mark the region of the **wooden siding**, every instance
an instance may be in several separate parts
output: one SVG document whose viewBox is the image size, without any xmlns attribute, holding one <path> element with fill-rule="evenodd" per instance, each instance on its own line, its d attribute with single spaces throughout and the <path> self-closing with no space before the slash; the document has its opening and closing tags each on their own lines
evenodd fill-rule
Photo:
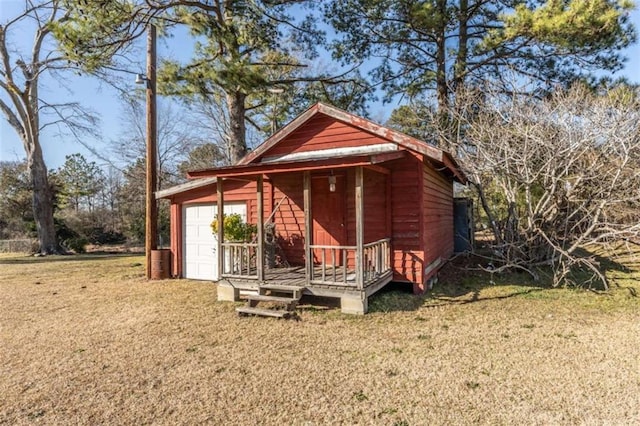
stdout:
<svg viewBox="0 0 640 426">
<path fill-rule="evenodd" d="M 421 239 L 422 219 L 422 212 L 420 206 L 421 191 L 422 183 L 420 170 L 418 166 L 422 162 L 414 156 L 409 156 L 405 158 L 388 163 L 384 165 L 391 170 L 391 215 L 392 237 L 392 260 L 394 267 L 394 280 L 412 282 L 421 286 L 424 265 L 423 256 L 423 244 Z"/>
<path fill-rule="evenodd" d="M 294 153 L 323 150 L 346 147 L 355 147 L 388 143 L 389 141 L 372 134 L 367 133 L 362 130 L 348 124 L 343 123 L 325 115 L 319 114 L 310 120 L 303 126 L 293 132 L 284 139 L 264 153 L 262 157 L 276 156 Z"/>
<path fill-rule="evenodd" d="M 439 260 L 443 262 L 453 254 L 454 238 L 453 215 L 453 182 L 436 171 L 432 165 L 426 163 L 423 167 L 423 183 L 422 192 L 424 219 L 423 241 L 424 247 L 424 256 L 425 268 Z M 437 272 L 438 268 L 435 268 L 424 275 L 424 283 Z"/>
<path fill-rule="evenodd" d="M 386 183 L 387 175 L 371 170 L 365 169 L 363 178 L 364 188 L 363 200 L 364 204 L 364 243 L 367 244 L 391 236 L 391 230 L 388 224 L 387 193 L 388 188 Z M 355 193 L 355 170 L 350 169 L 347 174 L 346 201 L 346 241 L 342 245 L 356 246 L 356 240 Z M 348 267 L 355 267 L 355 252 L 350 252 L 348 256 Z"/>
<path fill-rule="evenodd" d="M 283 253 L 286 261 L 291 265 L 304 265 L 304 224 L 303 173 L 291 173 L 293 174 L 273 175 L 271 181 L 273 188 L 273 202 L 275 207 L 286 196 L 276 211 L 273 219 L 276 225 L 276 235 L 279 246 Z"/>
<path fill-rule="evenodd" d="M 233 201 L 252 200 L 256 198 L 255 194 L 256 188 L 256 182 L 248 180 L 233 180 L 229 179 L 224 181 L 225 201 Z M 175 195 L 169 198 L 172 203 L 179 204 L 215 203 L 217 199 L 216 193 L 217 187 L 215 183 L 211 185 Z"/>
</svg>

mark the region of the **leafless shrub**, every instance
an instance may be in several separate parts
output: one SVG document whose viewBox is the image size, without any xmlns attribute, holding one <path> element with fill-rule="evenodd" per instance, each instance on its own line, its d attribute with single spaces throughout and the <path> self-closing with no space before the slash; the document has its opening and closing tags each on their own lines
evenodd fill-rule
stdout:
<svg viewBox="0 0 640 426">
<path fill-rule="evenodd" d="M 448 149 L 457 152 L 476 192 L 495 238 L 492 254 L 500 261 L 498 269 L 517 268 L 525 270 L 537 278 L 537 268 L 544 265 L 552 268 L 554 285 L 575 285 L 590 286 L 599 280 L 606 289 L 608 285 L 597 259 L 584 250 L 588 245 L 638 240 L 640 233 L 640 104 L 637 91 L 624 86 L 598 93 L 583 86 L 576 86 L 568 90 L 561 90 L 543 99 L 527 96 L 503 96 L 489 88 L 475 93 L 466 93 L 451 116 L 456 130 L 444 132 L 442 138 Z M 589 271 L 577 281 L 572 273 L 578 270 Z"/>
</svg>

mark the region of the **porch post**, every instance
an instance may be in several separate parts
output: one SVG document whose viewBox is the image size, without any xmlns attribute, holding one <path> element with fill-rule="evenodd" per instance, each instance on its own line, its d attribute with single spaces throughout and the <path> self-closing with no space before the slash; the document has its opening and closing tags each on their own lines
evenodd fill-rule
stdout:
<svg viewBox="0 0 640 426">
<path fill-rule="evenodd" d="M 357 166 L 355 172 L 355 199 L 356 233 L 356 249 L 355 258 L 356 284 L 358 289 L 362 290 L 364 286 L 363 265 L 364 226 L 363 215 L 364 208 L 363 195 L 364 186 L 363 181 L 363 166 Z"/>
<path fill-rule="evenodd" d="M 264 227 L 264 206 L 263 183 L 263 176 L 261 173 L 257 179 L 257 255 L 257 261 L 256 263 L 258 280 L 261 284 L 264 280 L 264 237 L 263 233 Z"/>
<path fill-rule="evenodd" d="M 224 255 L 223 250 L 224 228 L 224 211 L 223 178 L 217 178 L 216 189 L 217 187 L 217 215 L 218 219 L 217 234 L 217 249 L 218 271 L 218 279 L 222 279 L 222 274 L 224 270 Z"/>
<path fill-rule="evenodd" d="M 312 237 L 311 210 L 311 179 L 309 171 L 304 171 L 303 185 L 304 207 L 305 235 L 305 254 L 306 258 L 305 263 L 305 268 L 306 282 L 309 283 L 312 277 L 313 260 L 310 246 Z"/>
</svg>

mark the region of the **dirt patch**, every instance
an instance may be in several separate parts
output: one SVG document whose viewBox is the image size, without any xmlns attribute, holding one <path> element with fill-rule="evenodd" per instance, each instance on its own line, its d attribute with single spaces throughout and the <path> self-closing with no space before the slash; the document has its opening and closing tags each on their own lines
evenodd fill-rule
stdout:
<svg viewBox="0 0 640 426">
<path fill-rule="evenodd" d="M 348 424 L 632 424 L 640 421 L 640 303 L 623 288 L 635 286 L 639 277 L 637 269 L 616 276 L 625 285 L 605 296 L 583 291 L 538 288 L 509 282 L 481 285 L 460 279 L 452 292 L 442 278 L 431 294 L 420 298 L 404 293 L 383 292 L 380 298 L 395 298 L 393 304 L 379 299 L 381 309 L 363 317 L 342 315 L 337 309 L 306 309 L 299 311 L 300 322 L 236 316 L 233 303 L 217 303 L 215 284 L 187 280 L 145 281 L 142 256 L 118 255 L 55 256 L 40 258 L 0 255 L 0 396 L 0 424 Z M 410 309 L 402 310 L 404 298 L 411 298 Z"/>
</svg>

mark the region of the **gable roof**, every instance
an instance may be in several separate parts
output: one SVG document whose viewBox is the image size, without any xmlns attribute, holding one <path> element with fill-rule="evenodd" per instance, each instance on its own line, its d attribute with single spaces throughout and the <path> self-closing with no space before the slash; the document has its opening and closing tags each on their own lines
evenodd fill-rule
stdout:
<svg viewBox="0 0 640 426">
<path fill-rule="evenodd" d="M 346 166 L 358 163 L 374 165 L 383 158 L 390 159 L 400 151 L 404 152 L 409 151 L 422 155 L 424 159 L 438 167 L 440 171 L 446 171 L 461 183 L 466 183 L 466 177 L 450 154 L 425 142 L 395 130 L 382 126 L 371 121 L 326 104 L 317 103 L 311 107 L 273 135 L 233 166 L 195 170 L 187 173 L 187 178 L 199 180 L 203 178 L 219 176 L 252 175 L 260 173 L 281 172 L 306 169 L 311 170 L 325 164 L 335 167 L 339 164 Z M 379 142 L 373 145 L 353 146 L 302 152 L 293 152 L 283 155 L 267 156 L 270 150 L 315 118 L 327 117 L 333 120 L 374 136 Z"/>
<path fill-rule="evenodd" d="M 272 148 L 297 130 L 314 117 L 321 114 L 394 143 L 403 148 L 423 155 L 428 159 L 443 165 L 448 169 L 462 182 L 466 181 L 456 162 L 449 153 L 420 140 L 395 130 L 383 126 L 330 105 L 318 102 L 297 117 L 270 137 L 255 149 L 240 160 L 237 164 L 238 166 L 264 162 L 263 156 Z"/>
</svg>

